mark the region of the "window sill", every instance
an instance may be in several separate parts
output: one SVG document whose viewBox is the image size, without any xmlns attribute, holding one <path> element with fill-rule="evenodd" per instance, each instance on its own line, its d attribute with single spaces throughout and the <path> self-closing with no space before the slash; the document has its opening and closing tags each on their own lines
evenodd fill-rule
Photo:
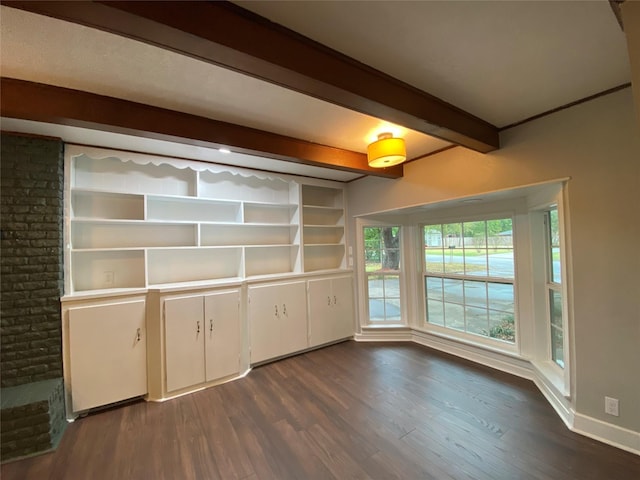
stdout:
<svg viewBox="0 0 640 480">
<path fill-rule="evenodd" d="M 483 341 L 482 337 L 474 338 L 468 338 L 468 334 L 460 333 L 459 335 L 455 334 L 450 334 L 449 332 L 434 328 L 420 327 L 415 327 L 414 325 L 413 330 L 417 331 L 465 345 L 512 357 L 518 359 L 523 359 L 519 352 L 517 345 L 513 344 L 496 345 L 490 341 Z"/>
<path fill-rule="evenodd" d="M 560 394 L 567 400 L 571 400 L 570 391 L 565 380 L 563 371 L 551 361 L 541 361 L 531 360 L 532 365 L 539 375 L 541 377 Z"/>
</svg>

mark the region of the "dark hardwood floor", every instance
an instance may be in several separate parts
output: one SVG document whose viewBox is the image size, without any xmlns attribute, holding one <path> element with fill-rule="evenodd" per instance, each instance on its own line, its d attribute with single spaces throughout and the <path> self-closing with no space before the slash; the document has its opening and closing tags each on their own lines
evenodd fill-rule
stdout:
<svg viewBox="0 0 640 480">
<path fill-rule="evenodd" d="M 2 465 L 2 480 L 100 479 L 303 479 L 555 479 L 640 479 L 640 457 L 568 431 L 533 383 L 412 344 L 361 344 L 346 342 L 253 369 L 247 378 L 159 404 L 140 402 L 90 415 L 70 425 L 56 452 Z"/>
</svg>

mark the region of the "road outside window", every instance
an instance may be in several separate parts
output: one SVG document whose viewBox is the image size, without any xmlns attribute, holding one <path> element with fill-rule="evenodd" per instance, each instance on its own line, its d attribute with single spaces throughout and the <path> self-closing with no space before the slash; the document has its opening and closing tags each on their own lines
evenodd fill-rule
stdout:
<svg viewBox="0 0 640 480">
<path fill-rule="evenodd" d="M 514 281 L 515 275 L 512 218 L 429 225 L 423 226 L 424 250 L 424 275 L 426 318 L 429 324 L 452 330 L 494 339 L 510 343 L 515 343 Z"/>
</svg>

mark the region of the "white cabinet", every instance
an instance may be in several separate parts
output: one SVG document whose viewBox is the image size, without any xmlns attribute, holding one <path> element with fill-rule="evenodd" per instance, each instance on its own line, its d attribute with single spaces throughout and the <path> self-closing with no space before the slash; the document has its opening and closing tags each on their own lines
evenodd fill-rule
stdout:
<svg viewBox="0 0 640 480">
<path fill-rule="evenodd" d="M 352 336 L 354 332 L 354 321 L 353 314 L 354 304 L 353 299 L 352 276 L 338 276 L 326 278 L 308 280 L 309 314 L 309 346 L 313 347 Z"/>
<path fill-rule="evenodd" d="M 67 389 L 72 393 L 72 411 L 77 412 L 147 394 L 146 330 L 145 325 L 145 299 L 134 300 L 69 307 L 66 311 L 68 319 L 68 357 L 65 356 Z"/>
<path fill-rule="evenodd" d="M 240 291 L 234 291 L 224 291 L 208 294 L 204 297 L 205 327 L 205 381 L 211 381 L 240 373 L 241 329 L 240 316 Z"/>
<path fill-rule="evenodd" d="M 166 383 L 166 390 L 170 392 L 203 382 L 205 378 L 204 319 L 204 304 L 202 295 L 184 297 L 164 300 Z"/>
<path fill-rule="evenodd" d="M 308 345 L 308 337 L 306 306 L 306 283 L 302 281 L 294 281 L 276 284 L 253 285 L 248 288 L 249 303 L 248 308 L 248 314 L 250 329 L 250 339 L 251 363 L 253 364 L 305 349 Z"/>
<path fill-rule="evenodd" d="M 166 384 L 165 393 L 184 389 L 196 385 L 230 376 L 239 373 L 240 367 L 241 334 L 240 321 L 240 290 L 230 290 L 164 299 L 164 323 Z"/>
</svg>

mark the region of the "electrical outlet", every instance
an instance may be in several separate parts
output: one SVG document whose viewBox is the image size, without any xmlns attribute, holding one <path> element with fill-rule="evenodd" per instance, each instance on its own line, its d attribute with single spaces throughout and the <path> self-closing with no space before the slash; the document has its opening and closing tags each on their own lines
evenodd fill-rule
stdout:
<svg viewBox="0 0 640 480">
<path fill-rule="evenodd" d="M 109 287 L 114 285 L 114 272 L 112 271 L 105 271 L 103 274 L 103 283 L 105 287 Z"/>
<path fill-rule="evenodd" d="M 619 403 L 618 399 L 610 397 L 605 397 L 605 413 L 615 416 L 619 416 Z"/>
</svg>

